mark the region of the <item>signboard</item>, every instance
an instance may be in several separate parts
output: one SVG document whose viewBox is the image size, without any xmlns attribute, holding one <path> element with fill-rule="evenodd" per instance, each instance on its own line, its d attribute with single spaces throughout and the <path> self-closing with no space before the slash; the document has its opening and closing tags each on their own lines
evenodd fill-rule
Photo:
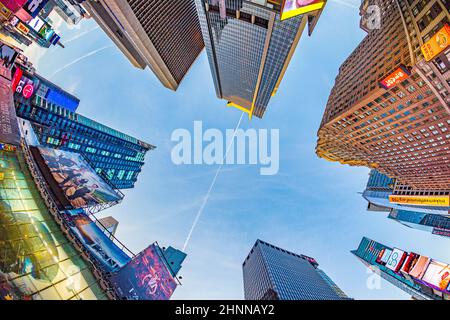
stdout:
<svg viewBox="0 0 450 320">
<path fill-rule="evenodd" d="M 121 200 L 121 198 L 107 182 L 103 180 L 85 160 L 80 154 L 51 148 L 38 147 L 38 150 L 49 170 L 52 177 L 56 183 L 60 190 L 58 190 L 68 201 L 73 208 L 84 208 L 100 204 Z"/>
<path fill-rule="evenodd" d="M 387 248 L 381 250 L 376 261 L 378 263 L 381 265 L 386 265 L 390 256 L 392 252 L 392 250 L 391 250 Z"/>
<path fill-rule="evenodd" d="M 21 68 L 17 67 L 15 71 L 14 75 L 11 81 L 11 88 L 13 92 L 15 92 L 18 84 L 21 79 L 23 75 L 23 70 Z"/>
<path fill-rule="evenodd" d="M 39 32 L 39 31 L 45 23 L 41 18 L 37 17 L 34 17 L 30 22 L 29 20 L 28 25 L 32 28 L 37 32 Z"/>
<path fill-rule="evenodd" d="M 15 92 L 20 93 L 22 94 L 24 98 L 28 99 L 31 98 L 34 92 L 34 81 L 28 78 L 27 76 L 23 75 L 23 71 L 20 79 L 17 83 L 17 86 L 14 82 L 15 90 Z"/>
<path fill-rule="evenodd" d="M 408 205 L 433 206 L 447 207 L 450 206 L 449 196 L 408 196 L 390 195 L 388 200 L 392 203 Z"/>
<path fill-rule="evenodd" d="M 450 230 L 448 229 L 437 228 L 433 228 L 432 234 L 437 235 L 448 237 L 450 237 Z"/>
<path fill-rule="evenodd" d="M 121 270 L 111 277 L 111 281 L 121 298 L 129 300 L 169 300 L 176 288 L 177 284 L 166 264 L 163 257 L 163 253 L 157 244 L 153 244 L 135 257 Z"/>
<path fill-rule="evenodd" d="M 20 139 L 20 133 L 18 125 L 15 107 L 13 99 L 13 95 L 11 89 L 9 81 L 3 78 L 0 78 L 0 142 L 12 145 L 19 145 Z"/>
<path fill-rule="evenodd" d="M 19 22 L 16 26 L 17 29 L 26 35 L 27 34 L 29 33 L 30 29 L 21 22 Z"/>
<path fill-rule="evenodd" d="M 396 248 L 395 247 L 386 264 L 386 267 L 391 270 L 395 272 L 398 272 L 402 266 L 406 258 L 407 254 L 403 251 L 399 249 Z"/>
<path fill-rule="evenodd" d="M 280 19 L 283 20 L 291 18 L 299 15 L 304 14 L 322 9 L 325 5 L 326 1 L 322 0 L 284 0 L 282 4 L 281 10 L 281 14 Z"/>
<path fill-rule="evenodd" d="M 430 258 L 424 256 L 420 256 L 416 259 L 414 259 L 412 263 L 409 271 L 408 274 L 413 277 L 417 279 L 421 279 L 423 276 L 430 262 Z"/>
<path fill-rule="evenodd" d="M 0 151 L 2 151 L 13 152 L 17 150 L 17 147 L 15 146 L 3 143 L 0 143 Z"/>
<path fill-rule="evenodd" d="M 450 279 L 450 266 L 447 264 L 439 262 L 433 259 L 428 266 L 428 267 L 422 278 L 422 281 L 430 285 L 431 287 L 440 291 L 447 292 L 449 291 Z"/>
<path fill-rule="evenodd" d="M 2 5 L 8 9 L 13 12 L 17 12 L 24 4 L 27 1 L 25 0 L 1 0 Z"/>
<path fill-rule="evenodd" d="M 439 30 L 436 34 L 421 47 L 421 50 L 424 56 L 426 61 L 430 61 L 433 59 L 450 46 L 450 24 L 445 24 L 443 28 Z"/>
<path fill-rule="evenodd" d="M 405 66 L 404 65 L 400 65 L 397 69 L 385 78 L 379 82 L 380 86 L 388 90 L 394 87 L 403 81 L 407 79 L 411 75 L 411 71 Z"/>
<path fill-rule="evenodd" d="M 131 259 L 117 246 L 113 242 L 89 217 L 84 211 L 79 209 L 77 210 L 69 210 L 65 212 L 65 216 L 69 222 L 70 227 L 77 237 L 82 243 L 85 248 L 101 263 L 103 269 L 108 272 L 114 272 L 125 266 Z"/>
<path fill-rule="evenodd" d="M 1 1 L 0 4 L 0 13 L 1 17 L 2 17 L 7 20 L 8 19 L 10 18 L 11 14 L 11 10 L 6 7 Z"/>
<path fill-rule="evenodd" d="M 11 70 L 11 69 L 18 54 L 18 52 L 13 48 L 5 44 L 0 42 L 0 66 L 1 66 L 7 69 Z"/>
<path fill-rule="evenodd" d="M 29 0 L 24 4 L 23 8 L 32 18 L 36 17 L 42 8 L 46 5 L 49 0 Z"/>
<path fill-rule="evenodd" d="M 53 36 L 55 33 L 51 26 L 47 24 L 44 24 L 38 32 L 41 37 L 47 41 L 51 41 L 50 40 Z"/>
</svg>

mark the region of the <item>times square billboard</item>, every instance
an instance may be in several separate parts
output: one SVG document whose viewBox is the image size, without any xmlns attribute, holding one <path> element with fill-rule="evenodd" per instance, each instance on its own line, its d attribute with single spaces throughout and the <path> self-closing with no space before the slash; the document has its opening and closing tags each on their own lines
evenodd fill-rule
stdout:
<svg viewBox="0 0 450 320">
<path fill-rule="evenodd" d="M 166 262 L 161 248 L 156 244 L 152 245 L 140 253 L 135 257 L 122 269 L 111 277 L 111 281 L 121 299 L 126 300 L 169 300 L 177 286 L 177 282 L 172 275 Z"/>
</svg>

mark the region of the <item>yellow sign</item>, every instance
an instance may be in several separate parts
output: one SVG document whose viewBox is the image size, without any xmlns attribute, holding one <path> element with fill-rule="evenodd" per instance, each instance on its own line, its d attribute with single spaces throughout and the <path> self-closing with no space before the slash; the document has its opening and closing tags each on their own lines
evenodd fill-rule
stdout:
<svg viewBox="0 0 450 320">
<path fill-rule="evenodd" d="M 281 13 L 281 17 L 280 15 L 281 20 L 288 19 L 299 15 L 304 14 L 322 9 L 325 5 L 325 0 L 284 0 L 282 4 Z"/>
<path fill-rule="evenodd" d="M 29 34 L 27 33 L 31 30 L 29 28 L 25 26 L 22 22 L 19 22 L 17 26 L 16 27 L 17 29 L 21 31 L 25 34 Z"/>
<path fill-rule="evenodd" d="M 450 46 L 450 25 L 446 24 L 443 28 L 439 30 L 436 34 L 421 47 L 421 49 L 426 61 L 430 61 Z"/>
<path fill-rule="evenodd" d="M 11 11 L 5 6 L 4 5 L 4 4 L 0 2 L 0 14 L 3 18 L 8 19 L 11 15 Z"/>
<path fill-rule="evenodd" d="M 406 196 L 394 195 L 390 195 L 388 200 L 392 203 L 408 205 L 434 206 L 446 207 L 450 206 L 450 196 Z"/>
</svg>

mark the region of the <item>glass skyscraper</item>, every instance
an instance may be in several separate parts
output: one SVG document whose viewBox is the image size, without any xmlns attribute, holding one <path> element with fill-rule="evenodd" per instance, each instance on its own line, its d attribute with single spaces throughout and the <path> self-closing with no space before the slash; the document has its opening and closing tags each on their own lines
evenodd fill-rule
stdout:
<svg viewBox="0 0 450 320">
<path fill-rule="evenodd" d="M 318 264 L 315 259 L 303 255 L 299 255 L 280 248 L 260 240 L 257 240 L 250 253 L 247 257 L 243 264 L 243 269 L 244 291 L 246 300 L 334 300 L 349 299 L 337 286 L 322 270 L 318 269 Z"/>
<path fill-rule="evenodd" d="M 386 246 L 373 240 L 364 237 L 359 245 L 358 249 L 351 251 L 361 262 L 373 271 L 380 275 L 380 277 L 409 294 L 415 299 L 422 300 L 435 300 L 450 299 L 449 295 L 433 289 L 430 285 L 423 281 L 427 269 L 430 264 L 430 259 L 413 253 L 408 254 L 405 252 L 406 259 L 401 259 L 401 255 L 404 251 Z M 397 250 L 395 259 L 389 260 L 393 254 L 393 250 Z M 414 255 L 416 262 L 409 258 Z M 431 258 L 431 266 L 436 263 Z M 392 260 L 391 267 L 387 267 Z M 417 262 L 418 257 L 422 259 Z M 422 261 L 427 261 L 427 263 L 422 263 Z M 420 272 L 416 271 L 421 268 Z M 415 266 L 416 270 L 413 270 Z"/>
<path fill-rule="evenodd" d="M 41 145 L 84 154 L 99 175 L 107 179 L 118 189 L 133 188 L 144 162 L 146 152 L 155 148 L 151 145 L 71 111 L 36 94 L 31 99 L 27 99 L 17 92 L 14 97 L 17 115 L 22 118 L 30 121 Z"/>
<path fill-rule="evenodd" d="M 249 114 L 249 117 L 256 116 L 262 119 L 270 99 L 276 92 L 305 27 L 310 22 L 318 18 L 318 12 L 298 16 L 285 20 L 280 20 L 280 1 L 256 1 L 230 0 L 226 1 L 204 0 L 195 0 L 214 84 L 217 96 L 228 101 L 228 105 L 235 107 Z M 310 26 L 314 25 L 314 21 Z"/>
</svg>

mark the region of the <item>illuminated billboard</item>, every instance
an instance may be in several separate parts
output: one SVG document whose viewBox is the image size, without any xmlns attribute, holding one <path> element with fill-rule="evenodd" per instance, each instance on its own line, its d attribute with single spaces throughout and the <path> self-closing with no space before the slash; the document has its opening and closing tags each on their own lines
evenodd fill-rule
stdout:
<svg viewBox="0 0 450 320">
<path fill-rule="evenodd" d="M 401 249 L 394 248 L 386 264 L 386 267 L 391 270 L 395 272 L 398 272 L 403 265 L 407 255 L 404 251 L 400 250 Z"/>
<path fill-rule="evenodd" d="M 53 179 L 59 188 L 56 193 L 63 194 L 73 208 L 84 208 L 95 205 L 105 203 L 121 200 L 121 198 L 107 182 L 100 177 L 86 161 L 81 154 L 50 148 L 38 147 L 38 150 L 45 163 Z"/>
<path fill-rule="evenodd" d="M 29 0 L 23 5 L 23 9 L 33 18 L 37 16 L 41 10 L 47 3 L 50 0 Z"/>
<path fill-rule="evenodd" d="M 322 0 L 284 0 L 282 4 L 281 10 L 281 14 L 280 19 L 283 20 L 291 18 L 299 15 L 304 14 L 322 9 L 325 5 L 326 1 Z"/>
<path fill-rule="evenodd" d="M 404 65 L 400 65 L 396 70 L 379 82 L 380 86 L 386 89 L 386 90 L 390 89 L 394 87 L 403 81 L 407 79 L 411 75 L 411 71 L 405 66 Z"/>
<path fill-rule="evenodd" d="M 172 276 L 164 260 L 162 251 L 158 245 L 153 244 L 135 257 L 122 269 L 111 277 L 111 281 L 122 299 L 133 300 L 169 300 L 176 288 L 177 284 L 175 280 Z"/>
<path fill-rule="evenodd" d="M 85 248 L 89 250 L 102 265 L 105 270 L 109 272 L 117 271 L 128 263 L 131 259 L 120 248 L 116 246 L 112 240 L 95 224 L 83 210 L 78 209 L 76 210 L 69 210 L 65 212 L 65 216 L 72 230 L 83 244 Z"/>
<path fill-rule="evenodd" d="M 442 28 L 429 40 L 420 48 L 424 56 L 426 61 L 430 61 L 433 59 L 450 46 L 450 24 L 445 24 L 443 28 Z"/>
<path fill-rule="evenodd" d="M 15 12 L 17 11 L 25 4 L 26 0 L 1 0 L 1 3 L 7 8 L 13 12 Z"/>
<path fill-rule="evenodd" d="M 42 27 L 43 27 L 45 23 L 41 18 L 37 17 L 34 17 L 29 23 L 28 21 L 28 25 L 32 28 L 37 32 L 39 32 Z"/>
<path fill-rule="evenodd" d="M 386 248 L 381 250 L 376 260 L 377 263 L 384 266 L 388 262 L 390 255 L 391 257 L 392 252 L 393 251 L 387 248 Z"/>
<path fill-rule="evenodd" d="M 408 205 L 433 206 L 437 206 L 446 207 L 450 206 L 449 196 L 408 196 L 390 195 L 388 200 L 392 203 Z"/>
<path fill-rule="evenodd" d="M 449 293 L 450 287 L 449 289 L 450 281 L 450 266 L 447 264 L 439 262 L 435 260 L 431 260 L 422 278 L 422 282 L 428 284 L 433 288 L 444 292 Z"/>
<path fill-rule="evenodd" d="M 417 279 L 421 279 L 423 276 L 430 262 L 430 258 L 423 256 L 419 256 L 418 258 L 414 259 L 411 266 L 410 266 L 408 274 L 413 277 Z"/>
</svg>

